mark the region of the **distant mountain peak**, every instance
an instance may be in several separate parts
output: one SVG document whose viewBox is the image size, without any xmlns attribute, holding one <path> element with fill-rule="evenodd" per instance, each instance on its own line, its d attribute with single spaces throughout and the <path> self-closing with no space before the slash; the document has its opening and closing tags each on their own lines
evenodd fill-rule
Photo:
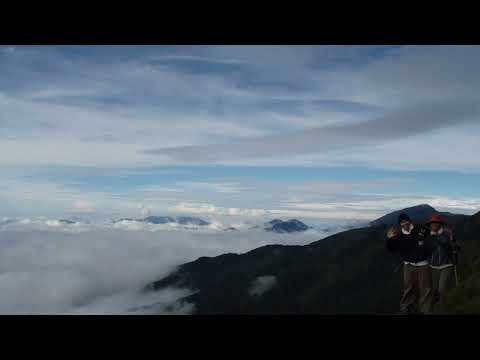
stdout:
<svg viewBox="0 0 480 360">
<path fill-rule="evenodd" d="M 412 209 L 427 208 L 432 210 L 437 211 L 435 208 L 428 204 L 421 204 L 413 206 L 409 208 L 406 209 Z"/>
<path fill-rule="evenodd" d="M 274 219 L 266 223 L 269 224 L 273 225 L 277 223 L 282 223 L 283 221 L 279 219 Z"/>
<path fill-rule="evenodd" d="M 202 219 L 194 217 L 186 216 L 179 216 L 177 217 L 176 218 L 176 222 L 183 225 L 197 225 L 201 226 L 210 225 L 210 223 Z"/>
<path fill-rule="evenodd" d="M 114 223 L 125 221 L 133 221 L 146 223 L 153 224 L 164 224 L 175 223 L 183 225 L 194 225 L 203 226 L 210 225 L 210 223 L 200 218 L 193 217 L 187 216 L 179 216 L 175 217 L 167 216 L 149 216 L 143 219 L 123 218 L 114 221 Z"/>
<path fill-rule="evenodd" d="M 296 219 L 291 219 L 284 221 L 278 219 L 274 219 L 266 224 L 268 226 L 264 229 L 267 231 L 271 231 L 279 233 L 285 233 L 300 232 L 308 230 L 310 227 L 300 221 Z"/>
<path fill-rule="evenodd" d="M 59 219 L 59 221 L 58 219 L 59 223 L 66 224 L 73 224 L 77 223 L 77 221 L 66 219 Z"/>
<path fill-rule="evenodd" d="M 139 220 L 147 223 L 158 224 L 162 224 L 171 223 L 175 222 L 175 219 L 171 217 L 167 216 L 149 216 L 141 220 Z"/>
<path fill-rule="evenodd" d="M 13 223 L 14 223 L 18 220 L 14 219 L 5 218 L 2 220 L 0 220 L 0 226 L 7 225 Z"/>
<path fill-rule="evenodd" d="M 396 225 L 398 221 L 398 216 L 403 213 L 407 214 L 413 221 L 422 221 L 426 219 L 430 215 L 439 213 L 436 209 L 427 204 L 420 204 L 418 205 L 394 211 L 383 216 L 371 222 L 370 225 L 374 226 L 383 225 Z"/>
<path fill-rule="evenodd" d="M 392 212 L 381 217 L 369 223 L 372 226 L 386 225 L 386 226 L 398 224 L 398 216 L 402 213 L 406 214 L 415 222 L 424 222 L 429 215 L 437 214 L 449 218 L 451 221 L 455 218 L 462 218 L 466 216 L 461 214 L 455 214 L 448 212 L 441 212 L 436 209 L 428 204 L 420 204 L 415 206 L 414 206 Z"/>
</svg>

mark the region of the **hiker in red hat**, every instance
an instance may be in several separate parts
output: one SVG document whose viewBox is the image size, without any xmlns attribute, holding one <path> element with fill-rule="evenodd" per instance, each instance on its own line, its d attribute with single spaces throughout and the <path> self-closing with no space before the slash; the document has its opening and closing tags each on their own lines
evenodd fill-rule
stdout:
<svg viewBox="0 0 480 360">
<path fill-rule="evenodd" d="M 444 298 L 445 293 L 454 287 L 456 282 L 456 254 L 459 248 L 457 244 L 452 230 L 446 224 L 443 218 L 437 214 L 429 216 L 425 225 L 430 228 L 429 241 L 432 248 L 432 252 L 429 258 L 429 263 L 432 270 L 432 274 L 434 297 L 434 303 L 437 303 Z"/>
</svg>

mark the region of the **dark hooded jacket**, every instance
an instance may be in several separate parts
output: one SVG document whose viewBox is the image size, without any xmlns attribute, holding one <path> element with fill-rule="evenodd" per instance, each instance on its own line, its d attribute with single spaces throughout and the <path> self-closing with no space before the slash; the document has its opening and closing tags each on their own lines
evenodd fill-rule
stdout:
<svg viewBox="0 0 480 360">
<path fill-rule="evenodd" d="M 429 243 L 432 248 L 431 254 L 429 258 L 429 262 L 432 267 L 441 267 L 447 265 L 456 263 L 454 256 L 454 250 L 458 250 L 458 246 L 456 243 L 453 232 L 448 228 L 444 226 L 442 233 L 437 235 L 428 233 L 427 239 Z"/>
</svg>

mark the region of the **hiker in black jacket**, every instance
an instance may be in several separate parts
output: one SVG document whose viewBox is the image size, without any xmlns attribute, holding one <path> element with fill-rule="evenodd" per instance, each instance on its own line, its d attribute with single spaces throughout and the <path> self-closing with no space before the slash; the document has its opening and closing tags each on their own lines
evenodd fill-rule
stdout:
<svg viewBox="0 0 480 360">
<path fill-rule="evenodd" d="M 441 216 L 434 214 L 427 219 L 426 225 L 429 229 L 428 238 L 433 250 L 429 258 L 429 264 L 432 270 L 434 304 L 443 299 L 444 295 L 455 286 L 455 267 L 457 260 L 456 254 L 460 247 L 457 243 L 452 230 L 446 224 L 444 220 Z"/>
<path fill-rule="evenodd" d="M 428 262 L 431 247 L 425 242 L 426 228 L 415 226 L 407 214 L 401 214 L 398 219 L 399 224 L 402 232 L 398 232 L 394 227 L 389 228 L 387 232 L 386 246 L 389 251 L 399 254 L 404 264 L 404 287 L 402 296 L 400 302 L 400 314 L 431 314 L 433 310 L 432 274 Z"/>
</svg>

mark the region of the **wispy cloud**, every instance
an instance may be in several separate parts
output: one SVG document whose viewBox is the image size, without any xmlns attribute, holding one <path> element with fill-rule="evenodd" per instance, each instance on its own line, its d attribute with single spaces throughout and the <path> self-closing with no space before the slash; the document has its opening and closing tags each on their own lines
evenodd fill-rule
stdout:
<svg viewBox="0 0 480 360">
<path fill-rule="evenodd" d="M 2 146 L 11 154 L 21 154 L 20 149 L 34 141 L 38 150 L 30 162 L 83 163 L 97 161 L 119 165 L 115 153 L 122 153 L 122 162 L 137 163 L 173 164 L 176 160 L 210 162 L 222 156 L 232 163 L 246 157 L 260 164 L 277 163 L 271 156 L 281 154 L 283 161 L 302 164 L 309 154 L 320 154 L 329 149 L 329 160 L 319 156 L 316 161 L 341 163 L 366 161 L 368 157 L 348 159 L 330 151 L 338 144 L 343 146 L 367 141 L 365 132 L 371 130 L 370 142 L 377 135 L 385 143 L 403 139 L 405 134 L 402 128 L 381 133 L 382 125 L 370 127 L 366 124 L 365 131 L 354 126 L 350 131 L 358 132 L 358 136 L 346 136 L 347 126 L 342 134 L 341 124 L 360 122 L 374 118 L 389 117 L 394 108 L 417 113 L 418 122 L 414 124 L 398 121 L 405 128 L 417 129 L 422 133 L 423 114 L 428 119 L 443 118 L 445 111 L 454 118 L 460 115 L 462 104 L 475 104 L 480 82 L 478 75 L 479 47 L 429 47 L 267 46 L 181 46 L 167 47 L 18 47 L 13 55 L 0 57 L 2 83 L 0 89 L 3 108 L 0 120 L 1 132 L 14 142 L 3 142 Z M 211 153 L 200 149 L 195 161 L 186 155 L 189 146 L 201 146 L 216 143 L 231 145 L 220 148 L 225 155 L 216 155 L 211 160 Z M 206 71 L 198 63 L 242 65 L 240 69 L 218 73 Z M 169 61 L 170 67 L 158 67 L 149 62 L 154 59 Z M 46 142 L 55 142 L 59 152 L 50 152 Z M 383 165 L 388 165 L 394 154 L 388 151 Z M 146 152 L 173 156 L 157 157 L 146 156 Z M 17 155 L 10 163 L 28 161 Z M 182 66 L 186 61 L 194 71 L 186 71 Z M 290 146 L 279 148 L 278 141 Z M 237 144 L 240 139 L 245 139 L 245 144 Z M 79 152 L 90 155 L 81 158 Z M 69 138 L 64 144 L 58 140 Z M 308 143 L 310 138 L 318 144 Z M 99 154 L 107 155 L 100 160 Z M 259 145 L 256 140 L 266 142 Z"/>
<path fill-rule="evenodd" d="M 72 205 L 72 208 L 74 212 L 87 213 L 91 213 L 95 211 L 95 206 L 92 201 L 84 200 L 75 200 Z"/>
<path fill-rule="evenodd" d="M 480 114 L 480 106 L 476 103 L 447 103 L 425 104 L 416 107 L 397 111 L 380 118 L 367 121 L 313 128 L 304 131 L 282 135 L 261 137 L 231 144 L 196 146 L 188 146 L 173 148 L 165 148 L 145 150 L 144 152 L 148 154 L 168 155 L 181 162 L 204 162 L 222 160 L 265 157 L 286 156 L 302 153 L 321 152 L 328 152 L 333 150 L 373 145 L 416 135 L 424 135 L 434 130 L 467 122 L 477 122 Z"/>
<path fill-rule="evenodd" d="M 5 47 L 1 47 L 0 50 L 5 53 L 7 54 L 11 54 L 15 52 L 15 47 L 11 46 L 7 46 Z"/>
</svg>

